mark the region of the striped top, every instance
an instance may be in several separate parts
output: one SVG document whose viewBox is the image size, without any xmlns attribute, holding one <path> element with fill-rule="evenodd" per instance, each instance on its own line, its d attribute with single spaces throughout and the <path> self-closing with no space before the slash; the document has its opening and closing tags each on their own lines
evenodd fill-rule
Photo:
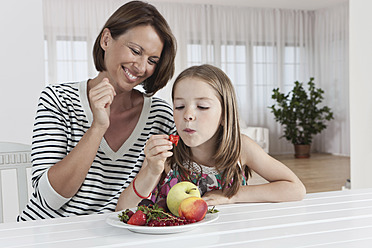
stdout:
<svg viewBox="0 0 372 248">
<path fill-rule="evenodd" d="M 94 161 L 82 185 L 73 198 L 65 198 L 57 193 L 50 185 L 47 175 L 48 169 L 66 156 L 76 145 L 91 125 L 93 118 L 89 105 L 87 93 L 87 81 L 47 86 L 41 94 L 34 126 L 32 146 L 32 184 L 34 191 L 27 205 L 17 220 L 29 220 L 108 212 L 114 211 L 120 194 L 129 185 L 140 169 L 144 160 L 144 146 L 149 137 L 154 134 L 170 134 L 176 132 L 171 107 L 166 101 L 156 97 L 145 97 L 141 114 L 137 125 L 130 136 L 117 152 L 113 151 L 103 138 Z"/>
</svg>

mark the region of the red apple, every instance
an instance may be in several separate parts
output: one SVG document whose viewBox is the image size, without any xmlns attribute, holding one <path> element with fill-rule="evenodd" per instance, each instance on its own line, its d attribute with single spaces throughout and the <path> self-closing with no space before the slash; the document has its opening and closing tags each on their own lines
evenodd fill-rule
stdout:
<svg viewBox="0 0 372 248">
<path fill-rule="evenodd" d="M 166 200 L 167 206 L 171 213 L 176 216 L 179 216 L 178 213 L 179 206 L 182 200 L 183 200 L 191 196 L 201 197 L 200 196 L 200 192 L 197 186 L 191 182 L 187 181 L 183 181 L 176 184 L 172 187 L 168 193 Z"/>
<path fill-rule="evenodd" d="M 184 217 L 188 220 L 194 220 L 198 221 L 202 220 L 205 216 L 208 210 L 208 206 L 206 202 L 201 198 L 199 197 L 192 196 L 182 200 L 182 201 L 179 206 L 178 213 L 180 217 Z"/>
</svg>

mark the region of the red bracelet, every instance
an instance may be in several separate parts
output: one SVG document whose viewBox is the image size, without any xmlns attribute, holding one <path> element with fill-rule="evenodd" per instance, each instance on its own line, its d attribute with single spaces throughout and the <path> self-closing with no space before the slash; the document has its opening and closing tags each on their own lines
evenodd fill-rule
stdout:
<svg viewBox="0 0 372 248">
<path fill-rule="evenodd" d="M 151 193 L 150 191 L 150 194 L 146 197 L 145 197 L 139 194 L 136 189 L 135 186 L 135 182 L 136 178 L 134 178 L 132 184 L 133 189 L 136 195 L 141 198 L 144 199 L 146 199 L 150 197 Z"/>
</svg>

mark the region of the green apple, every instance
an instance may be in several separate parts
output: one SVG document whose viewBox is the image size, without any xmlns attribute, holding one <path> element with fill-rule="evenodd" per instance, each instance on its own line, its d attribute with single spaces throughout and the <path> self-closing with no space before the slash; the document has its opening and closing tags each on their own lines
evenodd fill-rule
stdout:
<svg viewBox="0 0 372 248">
<path fill-rule="evenodd" d="M 198 187 L 194 184 L 188 181 L 184 181 L 176 184 L 171 188 L 168 194 L 166 199 L 168 208 L 171 212 L 174 215 L 179 217 L 179 215 L 178 211 L 180 203 L 185 199 L 192 196 L 199 197 L 200 199 L 200 193 Z"/>
</svg>

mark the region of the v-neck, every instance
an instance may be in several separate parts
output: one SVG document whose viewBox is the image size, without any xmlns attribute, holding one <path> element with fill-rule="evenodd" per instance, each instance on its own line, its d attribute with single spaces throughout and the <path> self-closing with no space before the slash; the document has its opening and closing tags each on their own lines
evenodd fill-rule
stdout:
<svg viewBox="0 0 372 248">
<path fill-rule="evenodd" d="M 111 149 L 104 137 L 102 139 L 100 145 L 101 150 L 113 161 L 122 158 L 124 154 L 128 153 L 130 148 L 131 148 L 137 139 L 140 135 L 146 124 L 146 119 L 150 110 L 151 102 L 151 98 L 144 96 L 143 107 L 137 124 L 132 132 L 128 138 L 121 146 L 116 152 Z M 87 81 L 79 83 L 79 92 L 82 104 L 88 120 L 89 126 L 91 126 L 93 119 L 93 115 L 89 104 L 87 90 Z"/>
</svg>

